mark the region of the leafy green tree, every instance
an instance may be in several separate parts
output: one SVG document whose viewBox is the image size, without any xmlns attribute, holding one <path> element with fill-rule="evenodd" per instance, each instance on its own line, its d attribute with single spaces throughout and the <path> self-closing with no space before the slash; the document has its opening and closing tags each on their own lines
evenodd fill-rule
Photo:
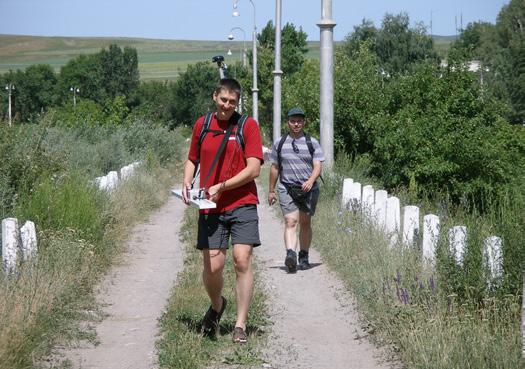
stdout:
<svg viewBox="0 0 525 369">
<path fill-rule="evenodd" d="M 259 101 L 259 122 L 264 129 L 269 130 L 273 117 L 273 78 L 275 42 L 275 27 L 270 20 L 258 36 L 259 45 L 257 53 Z M 298 31 L 293 24 L 287 22 L 281 31 L 281 68 L 283 72 L 283 87 L 286 82 L 286 78 L 297 72 L 302 66 L 305 60 L 305 55 L 307 51 L 307 35 L 300 27 Z M 243 86 L 247 83 L 243 80 Z"/>
<path fill-rule="evenodd" d="M 172 115 L 178 124 L 192 125 L 198 117 L 207 111 L 211 111 L 214 107 L 212 98 L 212 94 L 217 84 L 219 77 L 217 67 L 205 62 L 199 62 L 193 65 L 189 65 L 185 73 L 181 74 L 177 80 L 175 85 L 173 98 L 174 100 Z"/>
<path fill-rule="evenodd" d="M 70 89 L 74 87 L 80 88 L 79 98 L 86 98 L 97 102 L 102 103 L 106 97 L 105 91 L 103 87 L 103 82 L 101 70 L 101 66 L 99 62 L 97 54 L 83 54 L 69 61 L 66 65 L 61 68 L 59 78 L 58 89 L 58 93 L 60 100 L 63 104 L 72 104 L 72 99 Z"/>
<path fill-rule="evenodd" d="M 342 46 L 342 50 L 351 57 L 360 50 L 360 44 L 366 43 L 377 56 L 379 60 L 380 68 L 390 75 L 407 72 L 416 64 L 426 60 L 438 63 L 440 58 L 437 53 L 433 48 L 433 42 L 431 37 L 427 35 L 425 26 L 419 23 L 413 28 L 409 28 L 409 16 L 405 13 L 401 13 L 397 15 L 393 15 L 387 13 L 383 19 L 381 29 L 376 29 L 371 21 L 367 20 L 363 20 L 361 25 L 354 28 L 354 32 L 347 36 Z"/>
<path fill-rule="evenodd" d="M 15 106 L 15 111 L 20 114 L 20 120 L 28 120 L 33 116 L 47 110 L 56 101 L 55 93 L 57 78 L 51 66 L 43 64 L 29 66 L 24 72 L 17 73 L 17 84 L 16 88 L 17 92 L 17 97 Z"/>
</svg>

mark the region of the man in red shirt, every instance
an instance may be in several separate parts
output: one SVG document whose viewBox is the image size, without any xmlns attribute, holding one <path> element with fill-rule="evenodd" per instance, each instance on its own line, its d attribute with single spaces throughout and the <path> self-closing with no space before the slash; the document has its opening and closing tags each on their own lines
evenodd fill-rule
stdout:
<svg viewBox="0 0 525 369">
<path fill-rule="evenodd" d="M 203 319 L 202 331 L 205 335 L 212 336 L 217 334 L 221 316 L 226 306 L 227 300 L 222 296 L 223 280 L 223 272 L 229 240 L 231 239 L 236 277 L 236 294 L 237 314 L 233 337 L 234 342 L 244 343 L 248 339 L 245 332 L 249 307 L 253 292 L 253 275 L 251 261 L 253 247 L 260 246 L 257 208 L 258 200 L 255 179 L 260 173 L 260 168 L 263 161 L 262 144 L 258 124 L 253 118 L 247 118 L 242 131 L 245 145 L 238 143 L 236 132 L 239 115 L 235 110 L 238 104 L 241 93 L 241 85 L 235 79 L 222 79 L 213 94 L 216 107 L 207 132 L 200 144 L 199 142 L 205 117 L 200 117 L 194 125 L 188 158 L 184 166 L 183 189 L 191 190 L 193 175 L 200 160 L 200 188 L 205 188 L 208 199 L 216 203 L 217 207 L 213 209 L 201 210 L 199 215 L 197 248 L 203 251 L 203 283 L 212 303 Z M 232 123 L 234 126 L 216 165 L 212 166 L 227 129 Z M 184 203 L 189 203 L 187 191 L 182 191 Z"/>
</svg>

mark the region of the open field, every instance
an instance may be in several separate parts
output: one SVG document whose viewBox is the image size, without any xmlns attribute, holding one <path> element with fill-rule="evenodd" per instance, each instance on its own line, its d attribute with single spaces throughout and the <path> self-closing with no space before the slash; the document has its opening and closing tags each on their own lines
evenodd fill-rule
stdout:
<svg viewBox="0 0 525 369">
<path fill-rule="evenodd" d="M 103 48 L 107 48 L 111 44 L 116 44 L 122 47 L 128 46 L 137 49 L 141 80 L 173 80 L 191 64 L 201 61 L 211 61 L 212 57 L 219 54 L 225 56 L 227 62 L 234 62 L 239 59 L 239 53 L 242 46 L 242 41 L 206 41 L 184 40 L 166 40 L 131 38 L 89 38 L 67 37 L 49 37 L 0 35 L 0 75 L 11 70 L 22 70 L 33 64 L 49 64 L 56 72 L 71 59 L 81 54 L 89 54 L 98 52 Z M 308 57 L 315 58 L 319 57 L 318 42 L 309 42 L 309 50 Z M 228 48 L 233 52 L 232 56 L 227 55 Z M 245 47 L 249 48 L 252 44 L 247 42 Z"/>
</svg>

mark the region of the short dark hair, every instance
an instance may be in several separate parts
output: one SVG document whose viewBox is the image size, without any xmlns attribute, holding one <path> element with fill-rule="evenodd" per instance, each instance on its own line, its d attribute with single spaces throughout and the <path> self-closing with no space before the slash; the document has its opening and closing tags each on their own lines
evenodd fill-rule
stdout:
<svg viewBox="0 0 525 369">
<path fill-rule="evenodd" d="M 236 79 L 230 78 L 224 78 L 219 81 L 219 82 L 214 92 L 218 95 L 222 90 L 229 91 L 236 93 L 238 98 L 240 98 L 241 94 L 241 89 L 242 89 L 240 84 Z"/>
</svg>

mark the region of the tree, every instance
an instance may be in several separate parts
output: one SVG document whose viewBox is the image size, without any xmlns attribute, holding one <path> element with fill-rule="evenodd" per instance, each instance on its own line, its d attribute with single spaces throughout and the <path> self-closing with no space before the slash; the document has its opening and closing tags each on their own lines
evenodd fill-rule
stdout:
<svg viewBox="0 0 525 369">
<path fill-rule="evenodd" d="M 274 62 L 275 40 L 275 27 L 270 20 L 263 29 L 258 37 L 259 44 L 258 53 L 258 76 L 259 100 L 259 123 L 268 131 L 273 119 L 273 78 Z M 283 87 L 287 78 L 297 72 L 302 66 L 305 60 L 305 55 L 307 51 L 306 33 L 300 27 L 298 31 L 293 24 L 288 23 L 282 28 L 281 35 L 281 68 L 283 72 Z M 243 81 L 244 86 L 247 81 Z"/>
</svg>

